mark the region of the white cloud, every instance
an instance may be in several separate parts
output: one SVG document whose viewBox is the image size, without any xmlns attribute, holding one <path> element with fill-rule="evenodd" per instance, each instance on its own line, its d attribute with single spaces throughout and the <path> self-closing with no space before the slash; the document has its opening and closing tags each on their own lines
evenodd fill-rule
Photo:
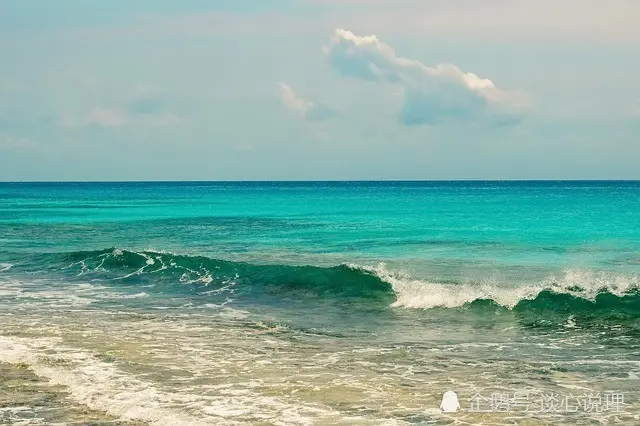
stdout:
<svg viewBox="0 0 640 426">
<path fill-rule="evenodd" d="M 119 127 L 127 124 L 127 120 L 125 116 L 122 112 L 116 110 L 110 109 L 98 108 L 94 108 L 89 112 L 87 123 L 90 124 L 95 124 L 104 127 Z"/>
<path fill-rule="evenodd" d="M 521 118 L 529 103 L 529 97 L 525 93 L 500 89 L 490 80 L 461 70 L 453 64 L 425 65 L 418 61 L 398 56 L 392 47 L 382 42 L 374 35 L 361 37 L 342 29 L 336 29 L 329 44 L 323 48 L 332 66 L 343 75 L 364 80 L 387 82 L 401 86 L 404 90 L 405 102 L 399 114 L 399 121 L 406 125 L 434 124 L 446 119 L 473 120 L 486 119 L 501 123 L 511 123 Z"/>
<path fill-rule="evenodd" d="M 321 102 L 317 103 L 307 101 L 296 94 L 291 87 L 286 84 L 281 82 L 279 83 L 280 95 L 283 102 L 288 108 L 302 117 L 309 121 L 322 121 L 327 120 L 336 116 L 336 112 L 327 105 Z"/>
<path fill-rule="evenodd" d="M 147 128 L 171 126 L 186 123 L 183 118 L 175 114 L 159 86 L 140 83 L 123 92 L 112 89 L 111 93 L 99 95 L 90 103 L 85 101 L 79 102 L 73 110 L 60 115 L 58 121 L 60 127 L 75 129 L 88 127 L 117 128 Z"/>
<path fill-rule="evenodd" d="M 138 126 L 139 127 L 161 127 L 184 124 L 185 120 L 176 115 L 168 113 L 135 113 L 118 109 L 111 109 L 95 107 L 84 116 L 79 117 L 68 114 L 63 115 L 58 122 L 60 126 L 68 128 L 80 128 L 94 125 L 106 128 L 111 127 Z"/>
<path fill-rule="evenodd" d="M 87 113 L 81 116 L 70 114 L 63 114 L 57 123 L 62 127 L 69 128 L 79 128 L 94 125 L 102 127 L 121 127 L 128 124 L 128 120 L 124 113 L 118 110 L 99 107 L 94 107 Z"/>
<path fill-rule="evenodd" d="M 27 138 L 18 138 L 7 135 L 0 134 L 0 150 L 15 151 L 32 150 L 36 148 L 36 146 L 33 141 Z"/>
</svg>

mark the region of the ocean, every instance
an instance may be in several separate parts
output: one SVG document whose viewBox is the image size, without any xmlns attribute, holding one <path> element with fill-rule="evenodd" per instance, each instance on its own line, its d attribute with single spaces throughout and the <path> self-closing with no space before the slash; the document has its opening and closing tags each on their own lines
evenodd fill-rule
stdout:
<svg viewBox="0 0 640 426">
<path fill-rule="evenodd" d="M 136 183 L 0 183 L 0 424 L 316 425 L 493 424 L 640 424 L 640 182 L 482 182 L 384 182 L 158 182 Z M 446 391 L 456 392 L 460 410 L 443 413 L 439 404 Z"/>
</svg>

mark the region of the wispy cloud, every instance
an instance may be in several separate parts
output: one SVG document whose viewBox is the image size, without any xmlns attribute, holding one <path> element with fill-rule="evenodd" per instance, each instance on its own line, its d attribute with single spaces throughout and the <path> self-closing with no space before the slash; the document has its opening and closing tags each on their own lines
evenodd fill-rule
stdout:
<svg viewBox="0 0 640 426">
<path fill-rule="evenodd" d="M 35 144 L 30 138 L 16 137 L 4 134 L 0 134 L 0 150 L 13 151 L 23 151 L 27 150 L 30 151 L 36 148 Z"/>
<path fill-rule="evenodd" d="M 309 121 L 324 121 L 334 117 L 337 115 L 336 111 L 324 103 L 321 102 L 317 103 L 306 100 L 296 94 L 291 87 L 284 83 L 280 82 L 278 85 L 280 92 L 280 97 L 287 108 Z"/>
<path fill-rule="evenodd" d="M 111 109 L 99 108 L 93 108 L 89 113 L 87 119 L 87 124 L 95 124 L 104 127 L 120 127 L 127 124 L 127 120 L 125 116 L 122 112 L 115 110 Z"/>
<path fill-rule="evenodd" d="M 90 126 L 98 126 L 104 128 L 116 128 L 132 126 L 143 127 L 161 127 L 182 124 L 186 121 L 177 115 L 169 111 L 160 88 L 156 86 L 139 84 L 135 86 L 129 99 L 120 103 L 120 106 L 96 106 L 89 108 L 86 112 L 78 114 L 63 114 L 59 120 L 59 126 L 67 128 L 80 128 Z"/>
<path fill-rule="evenodd" d="M 94 107 L 85 115 L 76 116 L 69 114 L 65 114 L 60 118 L 59 123 L 61 127 L 70 128 L 80 128 L 90 126 L 98 126 L 104 128 L 118 128 L 128 126 L 151 127 L 161 127 L 177 125 L 185 123 L 185 120 L 176 115 L 167 113 L 147 114 L 132 113 L 128 111 L 119 109 L 112 109 L 100 107 Z"/>
<path fill-rule="evenodd" d="M 464 72 L 452 64 L 439 64 L 431 67 L 415 60 L 398 56 L 392 47 L 380 41 L 375 35 L 367 36 L 359 36 L 343 29 L 335 30 L 328 46 L 322 48 L 333 67 L 344 76 L 365 80 L 384 82 L 399 85 L 404 89 L 405 102 L 399 114 L 399 121 L 406 126 L 437 123 L 446 119 L 467 120 L 478 120 L 487 119 L 502 123 L 511 123 L 517 121 L 526 110 L 529 104 L 529 96 L 525 93 L 500 89 L 492 81 L 469 72 Z"/>
</svg>

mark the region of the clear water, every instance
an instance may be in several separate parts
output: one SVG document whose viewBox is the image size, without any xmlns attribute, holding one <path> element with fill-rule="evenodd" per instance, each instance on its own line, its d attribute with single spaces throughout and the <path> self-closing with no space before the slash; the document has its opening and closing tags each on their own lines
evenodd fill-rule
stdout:
<svg viewBox="0 0 640 426">
<path fill-rule="evenodd" d="M 0 362 L 23 366 L 65 392 L 70 405 L 84 405 L 111 418 L 163 424 L 557 424 L 640 423 L 640 407 L 640 182 L 417 182 L 187 183 L 112 183 L 0 184 Z M 514 402 L 502 413 L 488 403 L 484 413 L 472 408 L 473 396 L 511 395 L 528 393 L 527 413 Z M 443 392 L 457 391 L 462 410 L 444 414 L 438 409 Z M 32 422 L 51 423 L 43 407 L 32 405 L 18 409 Z M 624 395 L 624 405 L 612 406 L 613 395 Z M 551 393 L 566 404 L 548 405 Z M 15 392 L 5 386 L 0 395 Z"/>
</svg>

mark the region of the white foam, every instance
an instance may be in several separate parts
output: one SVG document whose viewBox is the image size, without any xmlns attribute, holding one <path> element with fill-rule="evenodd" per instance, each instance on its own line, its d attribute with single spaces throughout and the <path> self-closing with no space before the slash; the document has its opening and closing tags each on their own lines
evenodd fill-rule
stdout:
<svg viewBox="0 0 640 426">
<path fill-rule="evenodd" d="M 0 294 L 9 304 L 36 305 L 62 307 L 77 307 L 86 306 L 97 300 L 93 298 L 94 287 L 88 284 L 83 284 L 70 286 L 63 289 L 50 289 L 45 280 L 35 280 L 27 282 L 16 280 L 3 280 Z"/>
<path fill-rule="evenodd" d="M 190 425 L 211 424 L 205 420 L 166 407 L 172 404 L 177 405 L 187 404 L 194 397 L 183 394 L 165 394 L 151 385 L 119 370 L 113 365 L 98 360 L 89 353 L 61 346 L 57 339 L 29 339 L 14 337 L 0 336 L 0 361 L 16 364 L 25 362 L 38 376 L 46 378 L 54 384 L 67 387 L 74 400 L 91 408 L 119 417 L 124 420 L 143 420 L 155 425 Z"/>
<path fill-rule="evenodd" d="M 246 382 L 233 381 L 215 386 L 173 386 L 165 388 L 160 384 L 124 371 L 115 363 L 104 362 L 97 358 L 94 352 L 64 345 L 59 338 L 26 338 L 10 336 L 0 336 L 0 362 L 25 363 L 39 376 L 48 379 L 51 383 L 64 386 L 76 402 L 125 420 L 141 420 L 154 425 L 226 425 L 255 423 L 257 419 L 268 419 L 272 424 L 293 425 L 312 425 L 324 418 L 336 419 L 340 413 L 327 407 L 296 403 L 273 396 L 261 394 L 262 380 L 257 379 Z M 195 361 L 188 364 L 194 366 L 203 365 L 208 372 L 207 360 L 199 356 L 204 353 L 200 342 L 196 345 L 182 345 L 179 352 Z M 210 393 L 212 388 L 218 388 L 218 392 Z M 233 363 L 227 359 L 226 364 Z"/>
<path fill-rule="evenodd" d="M 7 271 L 13 267 L 15 265 L 9 264 L 11 263 L 6 263 L 0 262 L 0 272 L 4 272 Z"/>
<path fill-rule="evenodd" d="M 549 276 L 537 282 L 531 283 L 504 283 L 487 281 L 475 283 L 447 284 L 416 279 L 401 271 L 391 271 L 382 263 L 375 267 L 361 267 L 354 264 L 350 267 L 366 270 L 375 274 L 384 281 L 390 283 L 397 298 L 392 307 L 417 308 L 427 309 L 438 307 L 452 308 L 461 306 L 479 299 L 490 299 L 507 308 L 513 308 L 519 301 L 527 299 L 534 299 L 542 290 L 549 289 L 559 293 L 567 293 L 592 301 L 603 288 L 616 295 L 621 296 L 630 290 L 640 288 L 640 276 L 634 275 L 628 276 L 618 275 L 611 273 L 574 269 L 565 271 L 560 275 Z"/>
<path fill-rule="evenodd" d="M 145 298 L 149 296 L 146 292 L 138 292 L 140 293 L 130 294 L 110 294 L 108 297 L 115 299 L 134 299 Z"/>
</svg>

